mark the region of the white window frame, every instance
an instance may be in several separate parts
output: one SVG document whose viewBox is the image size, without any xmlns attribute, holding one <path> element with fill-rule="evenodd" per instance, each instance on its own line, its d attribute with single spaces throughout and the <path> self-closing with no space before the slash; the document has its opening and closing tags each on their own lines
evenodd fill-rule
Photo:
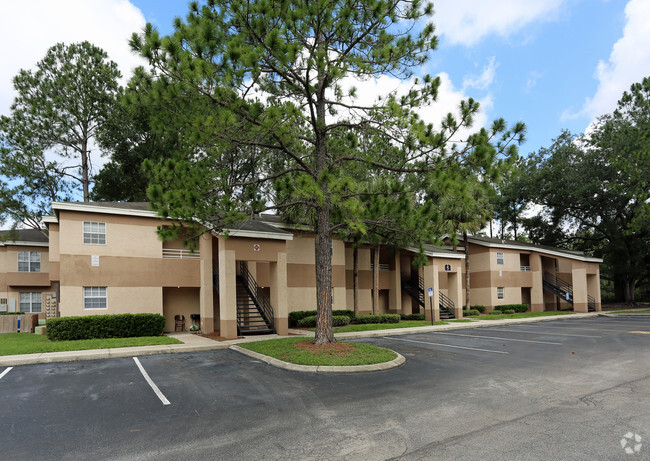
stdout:
<svg viewBox="0 0 650 461">
<path fill-rule="evenodd" d="M 504 265 L 504 252 L 496 252 L 497 265 Z"/>
<path fill-rule="evenodd" d="M 83 306 L 84 310 L 91 310 L 106 309 L 108 308 L 107 291 L 107 287 L 93 286 L 84 286 L 82 292 L 83 302 Z M 92 305 L 92 301 L 100 304 L 96 306 L 88 306 L 89 301 Z"/>
<path fill-rule="evenodd" d="M 19 312 L 28 313 L 43 313 L 43 308 L 42 293 L 38 292 L 19 292 Z M 35 310 L 34 307 L 36 305 L 40 305 L 39 310 Z M 26 303 L 29 307 L 29 309 L 24 309 L 23 307 Z M 25 297 L 29 297 L 29 301 L 24 300 Z"/>
<path fill-rule="evenodd" d="M 18 272 L 29 273 L 41 273 L 41 253 L 36 251 L 18 251 L 17 259 L 18 263 Z M 21 271 L 21 263 L 26 265 L 26 271 L 24 265 Z"/>
<path fill-rule="evenodd" d="M 105 222 L 83 221 L 82 224 L 82 238 L 83 244 L 90 245 L 106 245 L 107 239 L 107 225 Z"/>
<path fill-rule="evenodd" d="M 497 287 L 497 299 L 504 299 L 505 291 L 504 287 Z"/>
</svg>

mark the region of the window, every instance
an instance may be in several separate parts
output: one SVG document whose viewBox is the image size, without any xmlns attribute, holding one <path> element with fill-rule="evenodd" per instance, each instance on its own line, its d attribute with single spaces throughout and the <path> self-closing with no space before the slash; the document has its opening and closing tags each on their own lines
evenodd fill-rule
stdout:
<svg viewBox="0 0 650 461">
<path fill-rule="evenodd" d="M 107 308 L 107 287 L 84 287 L 83 297 L 84 305 L 84 309 L 98 309 Z"/>
<path fill-rule="evenodd" d="M 41 252 L 23 251 L 18 251 L 18 272 L 40 272 L 41 264 Z"/>
<path fill-rule="evenodd" d="M 96 222 L 83 222 L 83 243 L 85 244 L 106 245 L 106 223 Z"/>
<path fill-rule="evenodd" d="M 504 299 L 504 287 L 497 287 L 497 299 Z"/>
<path fill-rule="evenodd" d="M 20 292 L 20 312 L 29 313 L 38 313 L 42 312 L 42 294 L 38 292 Z"/>
<path fill-rule="evenodd" d="M 504 263 L 504 253 L 502 252 L 497 252 L 496 254 L 497 260 L 497 264 L 499 265 L 503 265 Z"/>
</svg>

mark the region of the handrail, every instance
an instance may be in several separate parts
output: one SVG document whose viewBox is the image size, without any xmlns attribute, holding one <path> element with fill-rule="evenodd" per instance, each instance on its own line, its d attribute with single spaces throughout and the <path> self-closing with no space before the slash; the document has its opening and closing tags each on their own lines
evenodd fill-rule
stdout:
<svg viewBox="0 0 650 461">
<path fill-rule="evenodd" d="M 520 266 L 520 271 L 527 272 L 531 272 L 531 266 Z"/>
<path fill-rule="evenodd" d="M 596 311 L 596 303 L 595 298 L 589 295 L 587 295 L 588 303 L 588 310 Z"/>
<path fill-rule="evenodd" d="M 389 271 L 390 269 L 390 265 L 381 263 L 380 265 L 379 263 L 379 270 L 382 271 Z M 374 271 L 374 263 L 371 263 L 370 267 L 372 271 L 373 269 Z"/>
<path fill-rule="evenodd" d="M 401 285 L 404 290 L 422 306 L 425 307 L 424 298 L 423 282 L 422 277 L 418 277 L 418 288 L 413 284 L 409 276 L 402 273 L 401 276 L 402 281 Z"/>
<path fill-rule="evenodd" d="M 260 311 L 261 315 L 263 316 L 269 327 L 273 329 L 273 322 L 274 320 L 273 309 L 268 299 L 264 294 L 260 292 L 257 283 L 248 270 L 246 261 L 240 261 L 240 275 L 244 286 L 248 292 L 251 298 Z"/>
<path fill-rule="evenodd" d="M 200 259 L 200 253 L 194 251 L 192 250 L 182 249 L 162 248 L 162 258 L 189 259 L 193 259 L 195 260 Z"/>
<path fill-rule="evenodd" d="M 573 290 L 572 285 L 561 279 L 555 275 L 548 272 L 544 272 L 543 278 L 543 282 L 551 287 L 555 293 L 557 295 L 565 300 L 571 304 L 573 304 Z M 567 298 L 567 294 L 569 295 Z"/>
<path fill-rule="evenodd" d="M 455 306 L 455 305 L 454 301 L 453 301 L 441 292 L 439 292 L 439 303 L 440 307 L 448 311 L 448 312 L 453 314 L 453 310 Z"/>
</svg>

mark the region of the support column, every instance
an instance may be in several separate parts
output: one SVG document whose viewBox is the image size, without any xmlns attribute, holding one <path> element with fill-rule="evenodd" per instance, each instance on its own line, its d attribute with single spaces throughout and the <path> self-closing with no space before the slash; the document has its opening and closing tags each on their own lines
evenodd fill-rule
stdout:
<svg viewBox="0 0 650 461">
<path fill-rule="evenodd" d="M 199 248 L 200 252 L 200 327 L 201 331 L 210 333 L 214 332 L 214 311 L 213 288 L 212 265 L 212 235 L 208 234 L 204 234 L 200 238 Z"/>
<path fill-rule="evenodd" d="M 287 291 L 287 275 L 286 252 L 278 252 L 277 257 L 277 262 L 270 262 L 270 276 L 271 282 L 270 293 L 271 297 L 270 301 L 274 311 L 274 326 L 277 334 L 284 336 L 288 335 L 288 314 Z"/>
<path fill-rule="evenodd" d="M 456 271 L 448 274 L 447 282 L 448 284 L 448 295 L 450 299 L 454 302 L 454 306 L 453 313 L 456 319 L 462 318 L 462 301 L 463 303 L 462 294 L 462 273 L 459 266 Z"/>
<path fill-rule="evenodd" d="M 592 296 L 595 300 L 595 306 L 597 312 L 602 312 L 600 280 L 599 267 L 600 266 L 596 265 L 596 274 L 588 277 L 588 294 Z"/>
<path fill-rule="evenodd" d="M 431 264 L 423 267 L 422 273 L 424 285 L 425 317 L 426 321 L 431 321 L 431 302 L 433 305 L 433 321 L 440 321 L 439 304 L 439 291 L 438 270 L 437 266 Z M 428 290 L 431 286 L 433 289 L 433 298 L 428 297 Z M 431 259 L 429 262 L 432 263 Z"/>
<path fill-rule="evenodd" d="M 543 275 L 544 271 L 542 265 L 542 260 L 541 255 L 534 253 L 530 254 L 530 262 L 532 279 L 531 298 L 531 307 L 530 305 L 531 312 L 542 312 L 545 310 L 543 286 Z"/>
<path fill-rule="evenodd" d="M 388 312 L 393 313 L 402 313 L 402 304 L 401 281 L 401 274 L 400 253 L 396 252 L 394 259 L 394 269 L 391 274 L 391 285 L 389 295 L 389 301 Z"/>
<path fill-rule="evenodd" d="M 220 335 L 225 338 L 232 339 L 237 337 L 237 323 L 236 274 L 235 251 L 226 249 L 226 242 L 224 238 L 219 237 L 219 272 L 220 320 Z"/>
<path fill-rule="evenodd" d="M 587 293 L 587 282 L 586 269 L 580 266 L 576 267 L 575 262 L 572 268 L 573 303 L 574 312 L 586 313 L 588 312 Z"/>
</svg>

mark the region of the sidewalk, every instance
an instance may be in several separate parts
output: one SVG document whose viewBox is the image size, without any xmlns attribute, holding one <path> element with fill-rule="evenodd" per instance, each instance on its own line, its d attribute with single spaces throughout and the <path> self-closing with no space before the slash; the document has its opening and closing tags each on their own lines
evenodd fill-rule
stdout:
<svg viewBox="0 0 650 461">
<path fill-rule="evenodd" d="M 68 362 L 82 360 L 90 360 L 148 355 L 191 352 L 228 349 L 233 345 L 249 342 L 279 338 L 279 335 L 265 335 L 261 337 L 249 337 L 227 341 L 216 341 L 191 333 L 169 333 L 167 336 L 181 340 L 184 344 L 127 347 L 120 348 L 57 352 L 4 356 L 0 356 L 0 366 L 10 366 L 59 362 Z M 531 323 L 558 320 L 588 318 L 595 317 L 604 313 L 590 313 L 586 314 L 573 314 L 519 319 L 481 320 L 470 322 L 459 322 L 446 325 L 440 325 L 357 332 L 338 333 L 334 336 L 340 340 L 387 336 L 404 335 L 436 331 L 444 331 L 492 326 Z M 309 337 L 313 337 L 314 333 L 309 331 L 289 329 L 289 334 Z"/>
</svg>

